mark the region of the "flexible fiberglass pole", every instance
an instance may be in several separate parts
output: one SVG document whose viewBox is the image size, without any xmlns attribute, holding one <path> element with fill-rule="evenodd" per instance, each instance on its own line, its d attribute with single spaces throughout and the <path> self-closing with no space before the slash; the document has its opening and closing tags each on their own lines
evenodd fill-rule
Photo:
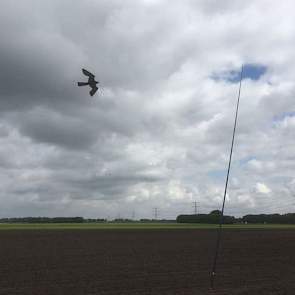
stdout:
<svg viewBox="0 0 295 295">
<path fill-rule="evenodd" d="M 210 283 L 212 289 L 214 286 L 214 279 L 216 275 L 216 268 L 219 251 L 221 238 L 222 230 L 223 219 L 224 215 L 224 211 L 226 196 L 228 184 L 229 175 L 230 171 L 232 155 L 233 151 L 234 142 L 236 129 L 238 114 L 240 98 L 242 81 L 243 73 L 243 66 L 241 67 L 239 88 L 238 97 L 236 108 L 234 125 L 232 137 L 231 147 L 229 160 L 228 165 L 227 174 L 224 193 L 223 199 L 222 208 L 220 216 L 219 225 L 217 232 L 217 236 L 215 253 L 211 272 L 210 277 Z"/>
</svg>

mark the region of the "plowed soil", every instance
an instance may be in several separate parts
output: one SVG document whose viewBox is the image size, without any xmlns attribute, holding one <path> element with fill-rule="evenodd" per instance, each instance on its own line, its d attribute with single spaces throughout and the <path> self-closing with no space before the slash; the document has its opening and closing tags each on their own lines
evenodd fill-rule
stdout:
<svg viewBox="0 0 295 295">
<path fill-rule="evenodd" d="M 295 294 L 295 230 L 225 230 L 223 237 L 214 290 L 210 290 L 209 275 L 213 258 L 216 235 L 216 230 L 64 230 L 0 231 L 0 294 L 29 295 L 89 294 L 109 295 L 122 294 L 126 295 L 145 294 L 161 295 L 216 294 L 257 294 L 261 295 L 282 294 Z"/>
</svg>

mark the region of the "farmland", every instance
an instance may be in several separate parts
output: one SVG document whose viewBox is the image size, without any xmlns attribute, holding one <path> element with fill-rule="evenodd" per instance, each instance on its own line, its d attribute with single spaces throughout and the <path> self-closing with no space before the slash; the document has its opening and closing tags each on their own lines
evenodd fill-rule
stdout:
<svg viewBox="0 0 295 295">
<path fill-rule="evenodd" d="M 153 229 L 136 228 L 89 230 L 64 229 L 56 230 L 52 229 L 42 230 L 35 225 L 35 230 L 23 230 L 17 229 L 0 231 L 0 261 L 1 265 L 0 282 L 0 294 L 45 294 L 102 294 L 111 295 L 120 294 L 124 295 L 145 294 L 165 295 L 176 294 L 213 294 L 209 289 L 209 275 L 215 243 L 216 231 L 205 229 Z M 292 294 L 295 289 L 295 231 L 291 229 L 255 229 L 257 230 L 231 228 L 225 230 L 218 267 L 214 294 Z"/>
<path fill-rule="evenodd" d="M 110 222 L 106 223 L 0 223 L 0 231 L 3 230 L 55 230 L 62 229 L 60 230 L 73 229 L 77 230 L 79 229 L 83 230 L 84 229 L 91 230 L 89 229 L 102 230 L 123 230 L 128 229 L 145 230 L 154 229 L 152 230 L 174 229 L 216 229 L 219 225 L 211 224 L 200 224 L 178 223 L 160 223 L 155 222 L 151 223 L 134 222 L 124 223 L 119 223 Z M 295 224 L 230 224 L 228 225 L 223 225 L 223 228 L 228 229 L 271 229 L 295 229 Z"/>
</svg>

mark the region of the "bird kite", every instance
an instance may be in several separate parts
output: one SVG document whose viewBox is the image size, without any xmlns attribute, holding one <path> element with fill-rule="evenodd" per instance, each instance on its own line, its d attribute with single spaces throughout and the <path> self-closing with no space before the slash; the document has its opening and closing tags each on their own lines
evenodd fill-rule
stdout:
<svg viewBox="0 0 295 295">
<path fill-rule="evenodd" d="M 100 83 L 95 80 L 95 75 L 94 75 L 85 69 L 82 69 L 83 74 L 87 76 L 88 76 L 88 82 L 78 82 L 78 86 L 84 86 L 89 85 L 91 89 L 89 93 L 92 97 L 95 94 L 98 89 L 98 87 L 96 85 L 96 84 Z"/>
</svg>

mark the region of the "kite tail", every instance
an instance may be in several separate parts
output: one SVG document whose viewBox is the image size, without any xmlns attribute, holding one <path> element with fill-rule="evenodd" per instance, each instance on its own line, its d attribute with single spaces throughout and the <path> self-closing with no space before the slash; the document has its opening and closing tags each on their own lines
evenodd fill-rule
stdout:
<svg viewBox="0 0 295 295">
<path fill-rule="evenodd" d="M 87 82 L 78 82 L 78 86 L 85 86 L 90 84 Z"/>
</svg>

